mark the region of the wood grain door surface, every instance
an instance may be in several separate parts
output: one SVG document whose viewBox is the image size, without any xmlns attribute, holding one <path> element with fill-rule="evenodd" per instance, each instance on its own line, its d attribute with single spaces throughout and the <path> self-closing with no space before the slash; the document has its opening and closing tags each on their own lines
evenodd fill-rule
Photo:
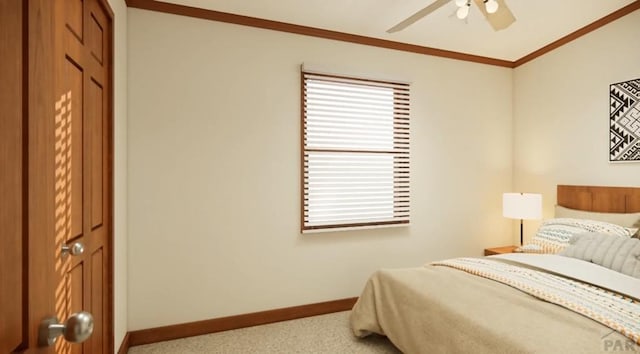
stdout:
<svg viewBox="0 0 640 354">
<path fill-rule="evenodd" d="M 0 155 L 2 166 L 0 192 L 9 196 L 1 202 L 0 222 L 3 232 L 0 249 L 0 353 L 16 352 L 43 353 L 113 353 L 113 260 L 112 105 L 112 77 L 113 14 L 105 0 L 1 0 L 0 5 L 0 72 L 3 76 L 0 85 L 0 109 L 8 114 L 2 116 Z M 72 344 L 59 337 L 54 345 L 46 347 L 38 343 L 39 325 L 43 319 L 54 316 L 64 323 L 72 314 L 82 311 L 90 312 L 95 320 L 92 337 L 80 344 Z M 82 246 L 83 252 L 74 255 L 63 251 L 63 246 Z"/>
</svg>

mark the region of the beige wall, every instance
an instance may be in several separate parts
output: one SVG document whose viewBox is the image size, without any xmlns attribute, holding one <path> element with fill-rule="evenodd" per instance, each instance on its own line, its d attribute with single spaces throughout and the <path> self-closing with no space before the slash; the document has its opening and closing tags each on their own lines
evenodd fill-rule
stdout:
<svg viewBox="0 0 640 354">
<path fill-rule="evenodd" d="M 152 327 L 357 296 L 370 273 L 381 267 L 418 266 L 428 261 L 457 256 L 481 255 L 483 247 L 510 244 L 510 222 L 501 217 L 501 195 L 512 185 L 512 70 L 489 66 L 151 12 L 129 8 L 129 250 L 129 330 Z M 412 226 L 405 228 L 300 235 L 300 64 L 305 62 L 349 72 L 412 80 Z"/>
<path fill-rule="evenodd" d="M 114 183 L 114 255 L 115 259 L 114 280 L 114 305 L 115 325 L 114 334 L 115 350 L 117 351 L 128 329 L 127 324 L 127 183 L 127 9 L 124 0 L 108 0 L 114 13 L 115 18 L 114 45 L 114 102 L 114 138 L 115 142 L 114 161 L 115 168 Z"/>
<path fill-rule="evenodd" d="M 636 11 L 622 18 L 516 69 L 514 75 L 514 185 L 517 190 L 544 193 L 544 217 L 552 217 L 555 200 L 555 188 L 558 184 L 639 186 L 640 181 L 640 163 L 612 164 L 608 162 L 609 132 L 609 84 L 640 78 L 640 25 L 640 11 Z M 536 229 L 537 223 L 529 222 L 529 235 Z"/>
</svg>

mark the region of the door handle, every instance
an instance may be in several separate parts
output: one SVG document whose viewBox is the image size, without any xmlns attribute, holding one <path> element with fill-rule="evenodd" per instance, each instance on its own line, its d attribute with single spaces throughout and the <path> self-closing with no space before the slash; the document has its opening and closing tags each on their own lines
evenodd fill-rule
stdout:
<svg viewBox="0 0 640 354">
<path fill-rule="evenodd" d="M 71 315 L 64 324 L 61 324 L 56 317 L 50 317 L 43 320 L 40 325 L 38 343 L 41 346 L 50 346 L 54 344 L 60 335 L 63 335 L 64 339 L 73 343 L 81 343 L 90 337 L 93 332 L 94 326 L 94 320 L 92 315 L 88 312 L 82 311 Z"/>
<path fill-rule="evenodd" d="M 61 249 L 61 253 L 63 256 L 69 254 L 74 256 L 81 255 L 84 251 L 84 245 L 79 242 L 75 242 L 70 245 L 62 245 Z"/>
</svg>

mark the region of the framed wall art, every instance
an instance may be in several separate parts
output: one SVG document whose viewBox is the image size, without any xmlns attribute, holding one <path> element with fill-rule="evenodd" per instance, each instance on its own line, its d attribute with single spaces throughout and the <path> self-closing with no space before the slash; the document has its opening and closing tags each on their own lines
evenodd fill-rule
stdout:
<svg viewBox="0 0 640 354">
<path fill-rule="evenodd" d="M 629 162 L 633 161 L 640 162 L 640 79 L 635 79 L 610 85 L 610 142 L 609 161 L 614 162 Z"/>
</svg>

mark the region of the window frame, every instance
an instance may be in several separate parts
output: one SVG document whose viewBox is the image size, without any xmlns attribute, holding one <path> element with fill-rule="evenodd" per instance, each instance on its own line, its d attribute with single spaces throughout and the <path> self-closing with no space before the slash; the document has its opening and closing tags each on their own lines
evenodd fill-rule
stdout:
<svg viewBox="0 0 640 354">
<path fill-rule="evenodd" d="M 406 226 L 410 225 L 410 97 L 410 84 L 405 82 L 369 79 L 360 77 L 322 73 L 302 68 L 301 73 L 301 211 L 301 233 L 309 233 L 372 228 Z M 307 225 L 306 220 L 308 209 L 307 199 L 308 183 L 308 167 L 306 160 L 310 153 L 325 153 L 337 156 L 342 153 L 359 154 L 393 154 L 393 165 L 392 169 L 393 181 L 392 217 L 387 220 L 380 218 L 369 221 L 355 222 L 335 222 L 318 225 Z M 330 82 L 337 82 L 368 87 L 384 87 L 393 89 L 393 115 L 391 133 L 393 137 L 393 147 L 389 149 L 368 149 L 316 148 L 307 146 L 307 91 L 306 86 L 307 80 L 314 80 Z"/>
</svg>

